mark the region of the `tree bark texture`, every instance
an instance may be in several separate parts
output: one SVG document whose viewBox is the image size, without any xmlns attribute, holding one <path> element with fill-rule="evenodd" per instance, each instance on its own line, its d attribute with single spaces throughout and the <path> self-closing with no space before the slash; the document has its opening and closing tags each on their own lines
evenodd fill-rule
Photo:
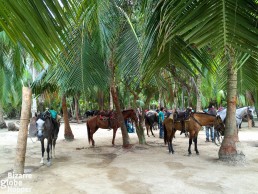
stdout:
<svg viewBox="0 0 258 194">
<path fill-rule="evenodd" d="M 76 95 L 74 98 L 75 112 L 75 116 L 78 124 L 80 122 L 79 113 L 79 102 L 78 98 L 79 100 L 79 95 Z"/>
<path fill-rule="evenodd" d="M 237 89 L 237 71 L 234 67 L 234 63 L 233 62 L 229 62 L 228 67 L 228 77 L 227 98 L 227 110 L 225 136 L 219 151 L 219 157 L 221 160 L 230 161 L 238 161 L 243 159 L 244 155 L 242 151 L 238 150 L 238 142 L 239 144 L 236 123 L 236 109 Z"/>
<path fill-rule="evenodd" d="M 197 78 L 196 84 L 197 86 L 197 101 L 196 108 L 196 112 L 200 112 L 202 110 L 201 107 L 201 92 L 200 94 L 201 83 L 202 79 L 201 81 L 201 74 L 199 74 Z"/>
<path fill-rule="evenodd" d="M 17 143 L 15 160 L 14 169 L 14 173 L 19 174 L 23 174 L 24 172 L 25 159 L 27 142 L 28 126 L 30 120 L 31 106 L 32 93 L 31 89 L 27 87 L 23 87 L 22 90 L 22 106 L 20 122 L 20 130 L 19 128 Z"/>
<path fill-rule="evenodd" d="M 6 128 L 7 126 L 4 120 L 4 115 L 3 108 L 1 102 L 0 103 L 0 130 L 2 128 Z"/>
<path fill-rule="evenodd" d="M 98 100 L 99 110 L 104 110 L 104 92 L 100 90 L 98 92 Z"/>
<path fill-rule="evenodd" d="M 111 109 L 111 105 L 114 103 L 116 110 L 118 118 L 118 122 L 120 122 L 121 129 L 123 141 L 123 147 L 128 147 L 130 144 L 130 140 L 124 120 L 121 110 L 120 102 L 118 96 L 117 89 L 116 91 L 115 78 L 115 65 L 113 61 L 113 56 L 111 53 L 111 56 L 109 64 L 109 68 L 111 73 L 110 82 L 110 92 L 112 97 L 112 101 L 110 97 L 110 107 Z M 114 51 L 110 52 L 113 53 L 113 52 Z"/>
<path fill-rule="evenodd" d="M 66 97 L 64 94 L 62 97 L 62 108 L 63 112 L 64 128 L 64 137 L 66 140 L 70 140 L 69 141 L 74 139 L 74 136 L 71 129 L 69 122 L 69 118 L 67 108 L 66 101 Z"/>
<path fill-rule="evenodd" d="M 122 135 L 123 141 L 123 147 L 125 147 L 129 146 L 130 142 L 130 139 L 128 134 L 127 129 L 125 125 L 124 119 L 121 111 L 120 104 L 117 93 L 116 88 L 114 84 L 112 84 L 111 88 L 111 92 L 113 99 L 114 104 L 116 109 L 116 111 L 118 114 L 118 120 L 120 123 Z"/>
</svg>

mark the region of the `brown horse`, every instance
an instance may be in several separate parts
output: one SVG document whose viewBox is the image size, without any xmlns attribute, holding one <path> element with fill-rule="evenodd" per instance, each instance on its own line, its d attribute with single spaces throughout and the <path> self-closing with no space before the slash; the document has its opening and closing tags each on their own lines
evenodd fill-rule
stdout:
<svg viewBox="0 0 258 194">
<path fill-rule="evenodd" d="M 92 141 L 92 146 L 95 146 L 95 142 L 93 139 L 93 135 L 98 129 L 99 128 L 108 129 L 112 128 L 113 130 L 113 134 L 112 145 L 114 145 L 116 133 L 117 129 L 122 126 L 120 126 L 120 122 L 118 119 L 118 117 L 117 112 L 113 112 L 111 118 L 106 117 L 100 114 L 96 116 L 94 116 L 88 120 L 86 125 L 87 125 L 88 140 L 90 144 Z M 136 123 L 138 122 L 138 118 L 136 113 L 133 109 L 129 109 L 127 110 L 123 110 L 122 112 L 124 119 L 126 119 L 130 118 Z"/>
<path fill-rule="evenodd" d="M 189 133 L 189 145 L 188 150 L 189 156 L 191 153 L 191 145 L 193 140 L 195 144 L 195 151 L 198 156 L 199 152 L 197 148 L 197 141 L 199 130 L 200 130 L 202 126 L 211 125 L 220 130 L 223 131 L 225 130 L 225 127 L 220 117 L 221 116 L 216 116 L 205 113 L 192 113 L 189 117 L 185 122 L 185 127 Z M 180 121 L 175 121 L 174 122 L 173 117 L 170 117 L 165 119 L 163 123 L 164 129 L 164 140 L 165 144 L 168 143 L 169 154 L 171 151 L 172 155 L 174 152 L 172 144 L 172 140 L 177 130 L 181 131 L 182 129 L 182 125 Z"/>
</svg>

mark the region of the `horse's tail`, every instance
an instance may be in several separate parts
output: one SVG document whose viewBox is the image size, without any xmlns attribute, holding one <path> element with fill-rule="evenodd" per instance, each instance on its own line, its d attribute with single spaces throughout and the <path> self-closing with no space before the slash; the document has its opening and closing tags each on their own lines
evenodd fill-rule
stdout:
<svg viewBox="0 0 258 194">
<path fill-rule="evenodd" d="M 90 128 L 88 122 L 88 120 L 86 126 L 87 124 L 87 131 L 88 139 L 89 145 L 91 143 L 90 132 Z"/>
<path fill-rule="evenodd" d="M 166 146 L 167 143 L 167 131 L 166 126 L 163 122 L 164 135 L 164 142 Z"/>
</svg>

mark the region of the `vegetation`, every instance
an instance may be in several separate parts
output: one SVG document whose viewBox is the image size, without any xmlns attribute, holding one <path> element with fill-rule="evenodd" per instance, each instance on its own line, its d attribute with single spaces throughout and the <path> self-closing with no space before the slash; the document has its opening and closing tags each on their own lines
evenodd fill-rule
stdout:
<svg viewBox="0 0 258 194">
<path fill-rule="evenodd" d="M 168 0 L 114 0 L 110 1 L 94 0 L 79 0 L 27 1 L 17 3 L 12 1 L 0 0 L 2 7 L 0 11 L 1 43 L 0 84 L 2 89 L 0 95 L 0 112 L 8 113 L 10 105 L 19 112 L 21 107 L 21 85 L 30 87 L 33 80 L 33 92 L 35 96 L 46 99 L 47 105 L 38 100 L 41 106 L 53 106 L 63 109 L 68 138 L 74 138 L 69 128 L 68 111 L 64 111 L 65 106 L 75 111 L 73 116 L 79 118 L 78 112 L 93 109 L 115 109 L 119 112 L 124 108 L 152 108 L 154 104 L 171 108 L 184 108 L 191 106 L 198 110 L 205 108 L 211 103 L 217 106 L 227 106 L 229 111 L 227 120 L 225 137 L 219 153 L 221 159 L 237 159 L 239 155 L 236 148 L 237 136 L 234 119 L 236 106 L 257 104 L 258 68 L 257 62 L 258 58 L 257 4 L 257 0 L 224 1 Z M 131 143 L 121 114 L 119 114 L 123 138 L 123 145 L 126 146 Z M 139 126 L 137 130 L 140 143 L 145 143 L 143 127 Z M 35 67 L 39 73 L 37 80 L 33 79 L 33 71 L 28 71 L 28 67 Z M 0 114 L 0 122 L 3 122 L 2 114 Z"/>
</svg>

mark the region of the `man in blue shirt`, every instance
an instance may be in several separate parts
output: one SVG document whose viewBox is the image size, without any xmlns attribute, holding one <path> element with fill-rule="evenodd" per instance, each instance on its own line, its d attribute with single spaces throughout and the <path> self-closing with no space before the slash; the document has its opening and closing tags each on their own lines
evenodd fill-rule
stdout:
<svg viewBox="0 0 258 194">
<path fill-rule="evenodd" d="M 161 107 L 158 115 L 159 121 L 159 126 L 160 130 L 159 134 L 159 138 L 164 138 L 164 131 L 163 127 L 164 115 L 164 111 L 163 113 L 164 108 L 162 107 Z"/>
</svg>

